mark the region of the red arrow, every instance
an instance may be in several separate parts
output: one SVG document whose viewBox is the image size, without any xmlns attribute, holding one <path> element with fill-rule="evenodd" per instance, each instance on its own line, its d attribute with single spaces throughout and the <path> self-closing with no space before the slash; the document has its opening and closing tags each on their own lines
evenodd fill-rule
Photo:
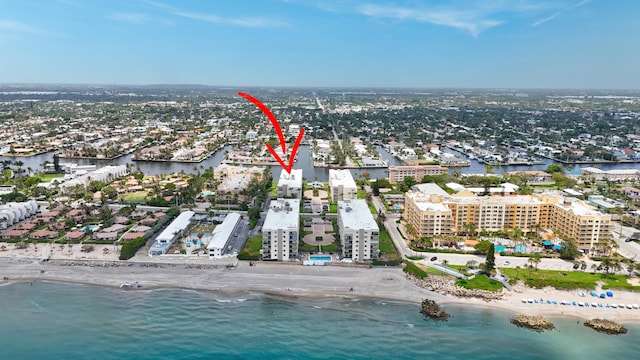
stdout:
<svg viewBox="0 0 640 360">
<path fill-rule="evenodd" d="M 262 102 L 250 95 L 242 92 L 238 92 L 239 95 L 256 105 L 270 120 L 276 131 L 282 148 L 282 152 L 286 155 L 286 144 L 282 130 L 277 120 L 271 111 Z M 284 162 L 271 146 L 267 142 L 266 146 L 271 153 L 281 166 L 287 173 L 291 172 L 296 154 L 304 134 L 304 128 L 301 128 L 293 147 L 291 156 L 289 158 L 289 163 L 287 166 Z"/>
</svg>

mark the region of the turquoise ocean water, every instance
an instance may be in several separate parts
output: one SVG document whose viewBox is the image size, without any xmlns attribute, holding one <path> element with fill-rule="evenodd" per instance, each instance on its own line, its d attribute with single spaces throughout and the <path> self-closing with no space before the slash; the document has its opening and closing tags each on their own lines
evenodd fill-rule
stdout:
<svg viewBox="0 0 640 360">
<path fill-rule="evenodd" d="M 34 284 L 18 283 L 0 287 L 0 359 L 413 359 L 636 359 L 640 351 L 640 326 L 630 326 L 628 335 L 610 336 L 597 333 L 569 319 L 553 319 L 558 329 L 551 332 L 537 333 L 515 327 L 508 322 L 510 314 L 498 311 L 459 307 L 445 307 L 454 316 L 447 322 L 424 321 L 417 305 L 370 300 L 338 301 L 299 299 L 278 299 L 255 295 L 226 298 L 220 294 L 179 290 L 120 290 L 90 286 L 39 282 Z"/>
</svg>

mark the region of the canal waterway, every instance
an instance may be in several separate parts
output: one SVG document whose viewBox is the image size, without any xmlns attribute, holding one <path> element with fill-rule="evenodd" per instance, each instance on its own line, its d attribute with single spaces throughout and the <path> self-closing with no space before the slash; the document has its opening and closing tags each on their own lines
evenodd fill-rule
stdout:
<svg viewBox="0 0 640 360">
<path fill-rule="evenodd" d="M 99 166 L 133 164 L 133 169 L 139 169 L 146 174 L 153 175 L 183 172 L 191 173 L 218 166 L 225 158 L 227 152 L 232 151 L 233 146 L 225 146 L 203 161 L 199 163 L 160 162 L 144 161 L 131 161 L 131 154 L 111 160 L 89 159 L 60 159 L 60 163 L 75 163 L 83 165 L 94 164 Z M 310 145 L 301 145 L 298 151 L 297 160 L 293 168 L 303 169 L 303 176 L 308 181 L 327 181 L 329 169 L 325 168 L 314 167 Z M 0 156 L 0 160 L 22 161 L 24 169 L 30 168 L 36 171 L 42 169 L 42 164 L 46 161 L 53 162 L 53 152 L 27 157 L 14 157 Z M 463 173 L 485 173 L 485 165 L 475 159 L 470 159 L 463 153 L 449 149 L 444 149 L 445 152 L 454 154 L 461 158 L 470 162 L 470 167 L 450 168 L 450 173 L 457 170 Z M 536 170 L 543 170 L 555 161 L 547 159 L 542 159 L 543 164 L 531 165 L 521 165 L 494 167 L 494 173 L 500 173 L 513 171 Z M 354 179 L 360 178 L 364 173 L 368 173 L 370 179 L 386 178 L 388 174 L 387 169 L 379 168 L 364 168 L 362 169 L 350 169 Z M 597 164 L 598 167 L 604 170 L 629 168 L 640 169 L 640 163 L 618 163 L 616 164 Z M 389 165 L 402 165 L 401 161 L 389 153 L 381 146 L 375 147 L 382 157 Z M 569 172 L 578 173 L 581 168 L 592 166 L 595 164 L 577 164 L 572 167 L 560 163 Z M 281 170 L 281 166 L 271 166 L 272 172 L 275 179 L 279 177 Z"/>
</svg>

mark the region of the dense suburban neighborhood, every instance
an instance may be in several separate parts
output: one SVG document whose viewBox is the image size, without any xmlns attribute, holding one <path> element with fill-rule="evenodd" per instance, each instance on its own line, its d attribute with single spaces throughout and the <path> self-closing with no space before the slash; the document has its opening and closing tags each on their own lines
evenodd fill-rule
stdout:
<svg viewBox="0 0 640 360">
<path fill-rule="evenodd" d="M 506 257 L 526 257 L 532 267 L 544 258 L 564 259 L 580 272 L 587 263 L 604 272 L 636 274 L 639 232 L 634 229 L 640 221 L 640 134 L 637 122 L 640 111 L 640 95 L 606 95 L 598 93 L 444 91 L 431 93 L 395 92 L 256 91 L 282 124 L 285 141 L 291 146 L 302 127 L 305 131 L 303 144 L 290 172 L 282 170 L 265 145 L 270 143 L 285 159 L 272 126 L 255 107 L 239 98 L 233 91 L 201 89 L 159 95 L 145 88 L 29 92 L 19 87 L 8 87 L 0 96 L 0 119 L 5 125 L 0 133 L 2 156 L 0 222 L 3 252 L 16 249 L 48 259 L 66 253 L 88 259 L 147 259 L 153 261 L 238 259 L 252 261 L 298 262 L 302 265 L 359 264 L 373 266 L 397 266 L 406 261 L 424 267 L 424 259 L 437 258 L 434 254 L 484 255 L 492 251 Z M 473 260 L 459 264 L 472 268 L 486 265 Z"/>
</svg>

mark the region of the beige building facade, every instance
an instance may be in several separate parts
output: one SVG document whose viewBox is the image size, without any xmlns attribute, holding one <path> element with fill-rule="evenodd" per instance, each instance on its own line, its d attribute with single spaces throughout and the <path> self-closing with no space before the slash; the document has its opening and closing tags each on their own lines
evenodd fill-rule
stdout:
<svg viewBox="0 0 640 360">
<path fill-rule="evenodd" d="M 576 240 L 580 249 L 589 251 L 600 242 L 611 239 L 611 216 L 598 211 L 581 201 L 552 194 L 493 196 L 478 196 L 468 190 L 463 190 L 456 194 L 450 195 L 443 191 L 436 184 L 421 184 L 405 194 L 405 219 L 416 231 L 417 237 L 452 234 L 464 231 L 478 231 L 485 230 L 492 231 L 520 229 L 525 233 L 534 232 L 542 228 L 549 228 L 566 237 Z"/>
</svg>

